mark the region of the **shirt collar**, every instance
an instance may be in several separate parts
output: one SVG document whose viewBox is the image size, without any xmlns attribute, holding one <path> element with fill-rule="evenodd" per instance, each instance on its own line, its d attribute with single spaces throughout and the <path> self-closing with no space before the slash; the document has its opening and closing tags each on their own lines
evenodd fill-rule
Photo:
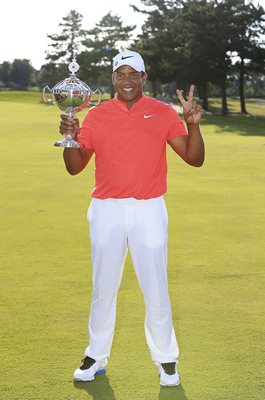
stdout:
<svg viewBox="0 0 265 400">
<path fill-rule="evenodd" d="M 128 112 L 133 110 L 134 111 L 142 107 L 144 104 L 146 100 L 146 96 L 144 95 L 136 102 L 135 102 L 131 108 L 132 109 L 128 109 L 125 102 L 120 101 L 116 96 L 113 100 L 114 104 L 116 105 L 124 111 Z"/>
</svg>

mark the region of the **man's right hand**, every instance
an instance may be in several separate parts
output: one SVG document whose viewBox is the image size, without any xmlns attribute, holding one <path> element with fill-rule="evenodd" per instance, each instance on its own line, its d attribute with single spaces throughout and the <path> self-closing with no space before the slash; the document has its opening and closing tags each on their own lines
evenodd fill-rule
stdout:
<svg viewBox="0 0 265 400">
<path fill-rule="evenodd" d="M 63 114 L 59 117 L 61 117 L 61 120 L 59 128 L 60 133 L 63 135 L 71 134 L 73 139 L 76 140 L 77 138 L 79 127 L 79 120 L 76 118 L 72 120 L 67 116 L 67 115 Z"/>
</svg>

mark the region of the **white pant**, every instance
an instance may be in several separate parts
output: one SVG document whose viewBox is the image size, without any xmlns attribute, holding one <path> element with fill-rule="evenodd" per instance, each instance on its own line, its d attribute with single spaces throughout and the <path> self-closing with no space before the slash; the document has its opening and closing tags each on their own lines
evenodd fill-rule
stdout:
<svg viewBox="0 0 265 400">
<path fill-rule="evenodd" d="M 154 362 L 170 362 L 177 361 L 179 351 L 172 322 L 171 308 L 168 293 L 167 270 L 167 213 L 163 197 L 145 200 L 138 200 L 133 198 L 121 199 L 97 199 L 93 198 L 88 211 L 88 218 L 90 225 L 90 235 L 92 251 L 93 277 L 93 286 L 92 301 L 89 320 L 89 329 L 90 343 L 84 354 L 96 360 L 107 358 L 110 354 L 114 331 L 116 316 L 116 299 L 122 276 L 123 268 L 128 248 L 131 254 L 135 271 L 143 294 L 146 308 L 145 329 L 146 339 Z"/>
</svg>

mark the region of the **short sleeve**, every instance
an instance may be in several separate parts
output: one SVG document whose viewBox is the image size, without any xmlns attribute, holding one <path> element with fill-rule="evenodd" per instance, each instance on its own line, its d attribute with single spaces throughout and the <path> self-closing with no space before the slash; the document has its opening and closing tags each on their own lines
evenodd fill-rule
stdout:
<svg viewBox="0 0 265 400">
<path fill-rule="evenodd" d="M 88 118 L 85 118 L 83 122 L 81 127 L 78 132 L 78 136 L 77 140 L 81 147 L 85 148 L 94 149 L 92 137 L 92 133 L 89 128 L 88 125 Z"/>
<path fill-rule="evenodd" d="M 172 106 L 169 106 L 168 125 L 168 130 L 167 141 L 174 138 L 174 137 L 181 136 L 187 136 L 188 134 L 183 122 L 176 110 L 174 110 Z"/>
</svg>

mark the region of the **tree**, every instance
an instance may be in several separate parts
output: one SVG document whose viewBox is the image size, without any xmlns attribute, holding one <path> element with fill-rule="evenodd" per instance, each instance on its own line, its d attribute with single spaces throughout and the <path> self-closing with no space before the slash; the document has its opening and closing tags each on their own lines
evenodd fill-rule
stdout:
<svg viewBox="0 0 265 400">
<path fill-rule="evenodd" d="M 152 82 L 154 98 L 158 93 L 160 83 L 168 83 L 177 80 L 176 84 L 184 81 L 184 75 L 181 61 L 183 45 L 184 41 L 180 23 L 181 13 L 183 9 L 183 1 L 145 0 L 140 1 L 146 8 L 142 10 L 135 6 L 132 6 L 136 12 L 144 13 L 147 17 L 142 27 L 142 32 L 135 41 L 132 47 L 143 55 L 147 67 L 149 80 Z"/>
<path fill-rule="evenodd" d="M 42 65 L 40 70 L 37 75 L 37 82 L 40 89 L 42 90 L 44 86 L 48 85 L 51 88 L 57 83 L 62 80 L 67 76 L 69 75 L 69 71 L 67 67 L 67 64 L 61 64 L 57 65 L 53 63 L 47 63 L 49 64 Z"/>
<path fill-rule="evenodd" d="M 255 72 L 264 72 L 265 49 L 260 39 L 261 36 L 265 34 L 265 28 L 264 24 L 265 18 L 264 9 L 260 6 L 255 6 L 251 3 L 245 4 L 245 0 L 237 0 L 236 2 L 231 0 L 226 0 L 231 11 L 232 28 L 234 32 L 231 36 L 231 50 L 237 60 L 235 64 L 235 68 L 239 76 L 239 91 L 241 106 L 241 112 L 245 114 L 247 113 L 245 102 L 245 95 L 244 91 L 245 79 L 248 74 Z"/>
<path fill-rule="evenodd" d="M 228 55 L 229 45 L 229 29 L 228 10 L 221 7 L 218 1 L 196 0 L 188 0 L 184 1 L 172 0 L 165 1 L 161 0 L 140 0 L 144 5 L 152 10 L 140 10 L 134 7 L 135 11 L 144 12 L 148 17 L 142 28 L 144 32 L 138 37 L 140 43 L 136 43 L 136 47 L 142 50 L 144 55 L 152 64 L 152 68 L 162 81 L 167 82 L 176 78 L 183 88 L 193 83 L 197 85 L 203 101 L 203 107 L 208 110 L 207 83 L 212 82 L 220 86 L 222 97 L 222 114 L 226 115 L 228 111 L 227 107 L 226 94 L 227 77 L 230 70 L 231 61 Z"/>
<path fill-rule="evenodd" d="M 70 62 L 77 54 L 80 48 L 83 34 L 83 31 L 81 27 L 81 24 L 83 16 L 76 11 L 72 9 L 67 16 L 63 18 L 63 22 L 58 25 L 62 28 L 61 34 L 47 34 L 48 38 L 50 38 L 52 42 L 49 46 L 52 47 L 52 50 L 47 52 L 46 59 L 54 63 L 63 63 Z"/>
<path fill-rule="evenodd" d="M 182 33 L 182 40 L 181 61 L 185 82 L 189 84 L 193 83 L 197 86 L 204 110 L 209 110 L 208 99 L 208 83 L 214 81 L 215 77 L 215 71 L 219 64 L 214 60 L 216 55 L 213 50 L 216 46 L 214 43 L 215 29 L 215 19 L 214 17 L 215 11 L 213 3 L 202 0 L 203 1 L 188 1 L 183 4 L 183 8 L 178 23 Z"/>
<path fill-rule="evenodd" d="M 239 74 L 239 83 L 242 112 L 244 112 L 244 78 L 247 73 L 252 72 L 264 71 L 264 47 L 261 43 L 260 37 L 264 32 L 264 11 L 261 6 L 256 7 L 252 4 L 247 4 L 242 0 L 188 0 L 184 1 L 172 0 L 140 0 L 146 8 L 141 10 L 133 5 L 134 10 L 145 14 L 147 18 L 142 28 L 143 33 L 138 36 L 138 41 L 134 43 L 135 49 L 142 53 L 151 71 L 149 78 L 153 80 L 154 92 L 156 96 L 156 81 L 169 82 L 174 80 L 184 88 L 191 83 L 195 83 L 202 99 L 204 109 L 208 110 L 208 98 L 207 89 L 209 85 L 216 85 L 220 87 L 222 100 L 222 115 L 228 114 L 227 100 L 227 86 L 236 69 Z M 238 62 L 233 65 L 233 55 L 237 57 Z"/>
<path fill-rule="evenodd" d="M 228 112 L 226 91 L 227 87 L 227 79 L 231 70 L 231 60 L 228 53 L 229 49 L 230 37 L 229 12 L 227 8 L 223 7 L 223 3 L 216 0 L 212 1 L 200 0 L 188 0 L 182 4 L 184 5 L 178 22 L 182 31 L 183 37 L 182 55 L 181 62 L 183 66 L 185 81 L 189 83 L 195 83 L 198 87 L 199 93 L 205 110 L 209 110 L 208 101 L 208 84 L 211 83 L 218 85 L 221 90 L 222 104 L 222 114 L 226 116 Z"/>
<path fill-rule="evenodd" d="M 35 84 L 35 73 L 36 73 L 35 69 L 31 66 L 30 61 L 25 59 L 21 60 L 19 59 L 15 59 L 12 64 L 11 70 L 10 73 L 10 79 L 15 86 L 19 89 L 25 89 L 29 86 L 31 86 L 34 82 Z"/>
<path fill-rule="evenodd" d="M 98 22 L 94 28 L 85 32 L 86 38 L 82 42 L 86 49 L 87 50 L 78 55 L 78 61 L 81 65 L 80 72 L 80 77 L 85 80 L 92 79 L 95 81 L 100 81 L 101 84 L 110 84 L 111 90 L 111 96 L 114 96 L 112 84 L 110 78 L 112 71 L 112 59 L 124 45 L 128 45 L 131 33 L 135 28 L 135 26 L 123 26 L 121 19 L 118 15 L 113 14 L 109 12 Z"/>
<path fill-rule="evenodd" d="M 0 81 L 2 82 L 5 87 L 9 87 L 10 83 L 10 80 L 11 66 L 10 62 L 4 61 L 0 66 Z"/>
<path fill-rule="evenodd" d="M 248 4 L 243 0 L 227 0 L 221 1 L 215 0 L 207 2 L 202 0 L 200 1 L 188 1 L 185 3 L 183 15 L 185 21 L 183 25 L 187 27 L 187 22 L 190 21 L 190 29 L 186 34 L 186 42 L 192 50 L 192 56 L 193 64 L 197 65 L 193 70 L 193 76 L 196 83 L 196 71 L 198 75 L 197 79 L 202 78 L 202 85 L 207 84 L 207 80 L 218 85 L 221 89 L 222 103 L 222 114 L 226 115 L 228 111 L 226 96 L 227 84 L 228 80 L 233 75 L 235 68 L 239 73 L 239 88 L 241 104 L 241 110 L 244 114 L 246 111 L 244 95 L 244 80 L 247 72 L 260 71 L 264 70 L 264 48 L 261 47 L 260 38 L 264 31 L 264 25 L 262 28 L 262 15 L 264 19 L 264 10 L 259 6 L 256 7 L 252 4 Z M 233 55 L 240 59 L 234 66 L 232 65 Z M 189 67 L 189 73 L 192 77 L 192 72 Z M 185 9 L 188 10 L 185 16 Z M 200 8 L 202 12 L 200 16 Z M 188 62 L 184 63 L 188 66 Z"/>
</svg>

